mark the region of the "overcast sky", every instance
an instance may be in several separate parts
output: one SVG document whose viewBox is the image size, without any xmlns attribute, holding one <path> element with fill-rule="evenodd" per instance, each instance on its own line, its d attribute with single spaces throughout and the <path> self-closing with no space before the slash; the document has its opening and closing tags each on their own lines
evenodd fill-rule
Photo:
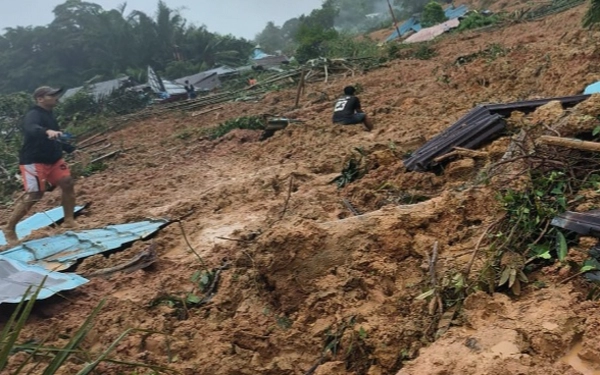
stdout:
<svg viewBox="0 0 600 375">
<path fill-rule="evenodd" d="M 166 4 L 173 9 L 181 8 L 181 13 L 188 22 L 198 26 L 205 24 L 209 31 L 252 39 L 263 29 L 268 21 L 272 21 L 279 26 L 289 19 L 303 14 L 307 14 L 314 9 L 320 8 L 323 0 L 165 0 Z M 64 0 L 0 0 L 0 35 L 5 27 L 46 25 L 54 19 L 52 11 L 56 5 L 64 3 Z M 158 1 L 150 0 L 127 0 L 126 14 L 133 10 L 139 10 L 154 16 Z M 105 9 L 112 9 L 126 1 L 123 0 L 88 0 L 88 2 L 99 4 Z"/>
</svg>

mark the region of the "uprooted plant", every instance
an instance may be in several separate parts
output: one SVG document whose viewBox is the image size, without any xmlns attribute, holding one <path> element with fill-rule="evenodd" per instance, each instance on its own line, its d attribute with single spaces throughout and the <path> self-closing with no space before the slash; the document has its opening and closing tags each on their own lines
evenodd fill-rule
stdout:
<svg viewBox="0 0 600 375">
<path fill-rule="evenodd" d="M 373 347 L 367 343 L 368 333 L 361 325 L 356 331 L 357 316 L 350 316 L 334 326 L 329 326 L 324 335 L 323 342 L 323 349 L 320 357 L 317 361 L 304 375 L 312 375 L 320 365 L 328 361 L 339 359 L 343 360 L 346 370 L 361 375 L 366 374 L 374 361 L 371 355 L 373 351 Z"/>
<path fill-rule="evenodd" d="M 577 239 L 573 234 L 565 233 L 559 229 L 550 225 L 553 218 L 559 214 L 568 210 L 574 210 L 586 196 L 586 203 L 594 205 L 593 197 L 600 186 L 600 155 L 588 151 L 560 148 L 528 142 L 535 148 L 510 160 L 513 167 L 511 173 L 513 182 L 519 180 L 514 187 L 500 190 L 497 197 L 506 215 L 490 233 L 489 259 L 480 276 L 480 287 L 492 291 L 501 288 L 507 288 L 518 296 L 523 286 L 529 282 L 527 274 L 541 266 L 550 264 L 556 261 L 565 263 L 567 259 L 568 243 Z M 572 268 L 582 265 L 568 264 Z"/>
<path fill-rule="evenodd" d="M 360 148 L 354 148 L 355 152 L 349 158 L 342 170 L 340 175 L 333 179 L 330 183 L 337 183 L 338 188 L 342 188 L 350 183 L 359 179 L 363 177 L 368 171 L 368 167 L 365 162 L 366 156 L 365 152 Z"/>
<path fill-rule="evenodd" d="M 567 248 L 577 240 L 576 235 L 551 225 L 552 220 L 562 212 L 600 207 L 600 155 L 589 151 L 552 146 L 523 135 L 512 143 L 517 151 L 488 167 L 487 172 L 491 186 L 499 186 L 496 198 L 503 213 L 493 222 L 488 224 L 476 244 L 470 262 L 463 270 L 438 277 L 435 273 L 436 245 L 429 259 L 431 282 L 430 288 L 415 298 L 428 300 L 430 313 L 438 323 L 438 329 L 445 329 L 444 315 L 451 320 L 468 294 L 480 290 L 489 292 L 508 291 L 515 295 L 520 295 L 523 288 L 530 283 L 531 273 L 539 268 L 557 263 L 562 267 L 567 267 L 576 273 L 563 281 L 600 268 L 600 262 L 589 259 L 581 264 L 570 259 Z M 477 272 L 473 278 L 468 277 L 479 250 L 486 255 L 485 262 L 477 267 Z M 596 137 L 598 132 L 582 135 Z"/>
</svg>

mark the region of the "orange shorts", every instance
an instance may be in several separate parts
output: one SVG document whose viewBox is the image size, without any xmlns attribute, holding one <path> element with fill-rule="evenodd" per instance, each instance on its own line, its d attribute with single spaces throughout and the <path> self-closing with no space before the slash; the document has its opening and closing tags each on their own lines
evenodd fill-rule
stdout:
<svg viewBox="0 0 600 375">
<path fill-rule="evenodd" d="M 46 181 L 51 185 L 56 186 L 59 180 L 66 177 L 70 177 L 70 171 L 68 166 L 64 160 L 62 159 L 53 164 L 42 164 L 38 163 L 25 165 L 20 165 L 20 169 L 24 185 L 25 192 L 44 192 L 46 189 Z"/>
</svg>

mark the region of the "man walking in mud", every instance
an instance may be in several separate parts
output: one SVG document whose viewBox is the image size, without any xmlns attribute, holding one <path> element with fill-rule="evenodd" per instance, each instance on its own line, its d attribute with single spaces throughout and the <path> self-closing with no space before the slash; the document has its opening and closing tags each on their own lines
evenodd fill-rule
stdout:
<svg viewBox="0 0 600 375">
<path fill-rule="evenodd" d="M 337 100 L 334 107 L 333 122 L 335 124 L 350 125 L 363 123 L 367 131 L 370 131 L 374 128 L 371 122 L 367 117 L 367 115 L 362 111 L 359 98 L 355 95 L 356 89 L 352 86 L 348 86 L 344 88 L 344 95 Z"/>
<path fill-rule="evenodd" d="M 36 89 L 33 95 L 36 104 L 25 116 L 21 129 L 24 139 L 19 158 L 20 169 L 24 186 L 25 192 L 17 202 L 6 226 L 3 230 L 5 238 L 9 245 L 13 246 L 17 244 L 16 225 L 27 213 L 35 203 L 41 199 L 44 194 L 47 183 L 52 186 L 59 186 L 62 191 L 62 204 L 64 212 L 64 220 L 63 227 L 75 227 L 74 216 L 75 199 L 74 184 L 68 166 L 63 159 L 63 151 L 70 153 L 74 151 L 76 147 L 61 141 L 62 133 L 52 111 L 57 105 L 63 90 L 44 86 Z"/>
</svg>

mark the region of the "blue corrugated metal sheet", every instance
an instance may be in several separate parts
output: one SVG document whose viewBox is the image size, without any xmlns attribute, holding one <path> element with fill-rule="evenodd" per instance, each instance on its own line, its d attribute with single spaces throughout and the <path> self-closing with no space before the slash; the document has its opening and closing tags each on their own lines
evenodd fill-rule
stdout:
<svg viewBox="0 0 600 375">
<path fill-rule="evenodd" d="M 411 30 L 417 32 L 421 30 L 422 28 L 418 18 L 413 16 L 407 20 L 398 28 L 400 32 L 400 36 L 403 36 Z M 469 9 L 466 5 L 461 5 L 457 7 L 450 6 L 444 10 L 446 16 L 449 20 L 462 17 L 467 13 Z M 396 30 L 385 40 L 388 42 L 397 38 L 398 38 L 398 34 Z"/>
<path fill-rule="evenodd" d="M 22 238 L 32 233 L 32 231 L 37 230 L 50 225 L 64 218 L 63 210 L 61 206 L 47 211 L 35 214 L 22 221 L 17 224 L 16 230 L 18 238 Z M 3 233 L 0 230 L 0 247 L 7 244 Z M 85 206 L 76 206 L 75 211 L 76 213 L 82 210 Z"/>
<path fill-rule="evenodd" d="M 0 255 L 0 303 L 19 303 L 30 285 L 33 287 L 31 293 L 35 291 L 46 277 L 43 288 L 40 291 L 37 299 L 45 299 L 61 291 L 75 288 L 88 282 L 88 280 L 75 274 L 67 273 L 50 272 L 41 267 L 33 265 L 27 265 Z"/>
<path fill-rule="evenodd" d="M 450 6 L 444 10 L 445 14 L 448 19 L 449 20 L 457 18 L 463 17 L 468 11 L 469 10 L 467 5 L 461 5 L 457 7 Z"/>
<path fill-rule="evenodd" d="M 589 94 L 600 93 L 600 82 L 596 82 L 587 86 L 584 91 L 584 94 Z"/>
<path fill-rule="evenodd" d="M 147 237 L 169 222 L 165 220 L 152 220 L 134 223 L 108 226 L 102 229 L 94 229 L 74 232 L 70 231 L 60 235 L 29 241 L 2 253 L 3 257 L 31 264 L 38 264 L 54 270 L 67 268 L 72 265 L 79 259 L 104 252 L 110 250 L 117 249 L 127 243 Z"/>
<path fill-rule="evenodd" d="M 417 18 L 413 16 L 412 16 L 398 27 L 398 31 L 400 32 L 400 36 L 404 36 L 407 33 L 412 30 L 416 32 L 420 30 L 421 26 Z M 395 30 L 386 40 L 386 42 L 390 41 L 394 39 L 398 38 L 398 32 Z"/>
</svg>

